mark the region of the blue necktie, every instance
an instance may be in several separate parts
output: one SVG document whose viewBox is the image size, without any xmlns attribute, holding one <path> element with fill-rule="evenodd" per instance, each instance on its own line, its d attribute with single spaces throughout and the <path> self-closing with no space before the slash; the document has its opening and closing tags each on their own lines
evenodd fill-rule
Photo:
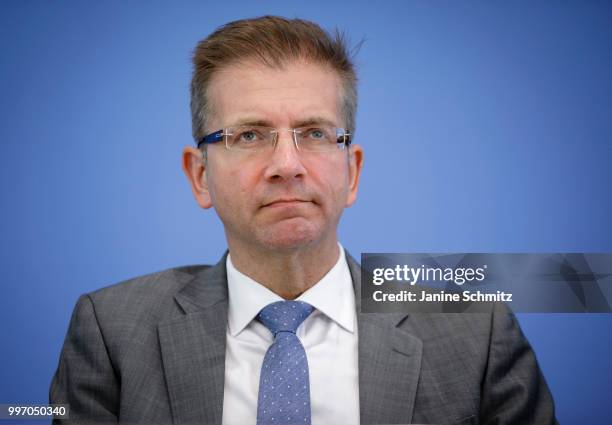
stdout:
<svg viewBox="0 0 612 425">
<path fill-rule="evenodd" d="M 279 301 L 268 305 L 259 313 L 258 318 L 274 335 L 274 341 L 267 351 L 261 368 L 257 412 L 257 425 L 311 425 L 310 389 L 308 364 L 304 348 L 295 333 L 300 324 L 311 314 L 314 308 L 305 302 L 297 301 Z"/>
</svg>

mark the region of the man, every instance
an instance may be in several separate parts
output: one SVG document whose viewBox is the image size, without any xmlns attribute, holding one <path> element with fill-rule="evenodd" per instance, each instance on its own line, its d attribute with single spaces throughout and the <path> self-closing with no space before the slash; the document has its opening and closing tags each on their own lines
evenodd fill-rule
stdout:
<svg viewBox="0 0 612 425">
<path fill-rule="evenodd" d="M 360 267 L 337 241 L 337 226 L 343 209 L 355 203 L 363 157 L 362 148 L 351 143 L 356 106 L 356 75 L 341 37 L 332 38 L 312 22 L 265 17 L 228 23 L 199 44 L 195 52 L 191 99 L 194 137 L 199 146 L 184 148 L 183 167 L 198 205 L 206 209 L 213 207 L 223 223 L 230 252 L 215 266 L 182 267 L 145 276 L 82 296 L 77 303 L 50 393 L 51 403 L 70 403 L 70 423 L 214 424 L 363 424 L 380 423 L 509 424 L 554 424 L 553 402 L 531 350 L 512 315 L 499 306 L 488 314 L 362 314 L 359 309 Z"/>
</svg>

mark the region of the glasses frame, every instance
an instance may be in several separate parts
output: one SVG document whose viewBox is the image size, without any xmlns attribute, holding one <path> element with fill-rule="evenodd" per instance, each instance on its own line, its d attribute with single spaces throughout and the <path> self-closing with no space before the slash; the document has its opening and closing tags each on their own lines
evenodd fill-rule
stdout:
<svg viewBox="0 0 612 425">
<path fill-rule="evenodd" d="M 199 148 L 204 144 L 213 144 L 225 141 L 226 150 L 233 150 L 228 146 L 226 135 L 230 135 L 229 130 L 234 128 L 247 127 L 251 126 L 236 126 L 234 127 L 227 127 L 208 134 L 198 140 L 197 147 Z M 344 128 L 331 126 L 337 130 L 342 130 L 344 134 L 338 137 L 336 145 L 341 150 L 349 147 L 352 141 L 350 132 Z M 300 150 L 299 144 L 297 141 L 297 130 L 303 129 L 302 127 L 296 128 L 292 128 L 278 129 L 273 127 L 259 126 L 253 126 L 269 129 L 276 135 L 274 141 L 274 148 L 278 140 L 278 135 L 280 131 L 291 131 L 293 135 L 293 141 L 297 149 Z"/>
</svg>

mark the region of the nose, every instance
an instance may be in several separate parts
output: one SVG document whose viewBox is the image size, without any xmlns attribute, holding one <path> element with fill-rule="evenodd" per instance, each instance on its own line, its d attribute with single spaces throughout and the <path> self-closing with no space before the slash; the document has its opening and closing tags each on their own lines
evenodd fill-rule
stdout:
<svg viewBox="0 0 612 425">
<path fill-rule="evenodd" d="M 278 131 L 276 144 L 268 163 L 265 174 L 266 179 L 271 180 L 282 180 L 289 181 L 296 178 L 301 178 L 306 174 L 306 170 L 300 158 L 292 131 Z"/>
</svg>

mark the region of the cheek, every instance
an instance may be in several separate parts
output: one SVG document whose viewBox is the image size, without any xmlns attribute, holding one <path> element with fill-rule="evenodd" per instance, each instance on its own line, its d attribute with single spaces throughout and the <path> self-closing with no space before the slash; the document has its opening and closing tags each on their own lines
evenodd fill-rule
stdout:
<svg viewBox="0 0 612 425">
<path fill-rule="evenodd" d="M 250 204 L 252 204 L 254 191 L 253 186 L 248 183 L 247 179 L 243 176 L 237 176 L 233 179 L 231 184 L 232 186 L 231 190 L 233 195 L 233 205 L 242 211 L 236 211 L 236 213 L 250 213 Z"/>
<path fill-rule="evenodd" d="M 234 213 L 244 211 L 244 208 L 253 197 L 255 176 L 243 168 L 232 166 L 225 164 L 216 164 L 214 171 L 214 176 L 210 182 L 211 192 L 211 196 L 216 209 L 219 210 L 228 210 Z"/>
<path fill-rule="evenodd" d="M 326 167 L 320 169 L 320 171 L 317 176 L 320 186 L 323 190 L 324 201 L 334 210 L 343 208 L 346 202 L 348 194 L 348 168 L 345 161 L 334 161 L 329 163 Z"/>
</svg>

